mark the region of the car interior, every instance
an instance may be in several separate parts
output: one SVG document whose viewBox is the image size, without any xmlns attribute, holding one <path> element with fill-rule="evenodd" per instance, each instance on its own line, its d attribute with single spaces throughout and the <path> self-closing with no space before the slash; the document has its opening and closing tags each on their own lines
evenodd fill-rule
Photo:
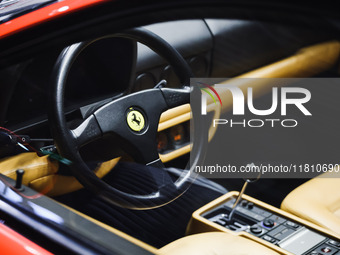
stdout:
<svg viewBox="0 0 340 255">
<path fill-rule="evenodd" d="M 174 19 L 107 33 L 66 44 L 56 45 L 2 67 L 0 90 L 0 221 L 51 252 L 58 254 L 88 254 L 91 249 L 98 254 L 331 254 L 340 254 L 340 212 L 339 173 L 325 173 L 322 178 L 262 178 L 250 184 L 239 202 L 232 220 L 228 218 L 245 181 L 240 178 L 217 178 L 193 177 L 188 162 L 203 157 L 199 148 L 204 141 L 191 142 L 191 132 L 199 132 L 204 125 L 196 122 L 192 128 L 189 92 L 190 78 L 217 78 L 223 83 L 232 78 L 249 79 L 239 87 L 244 91 L 251 85 L 251 78 L 340 78 L 340 46 L 338 28 L 319 29 L 311 23 L 294 24 L 257 19 L 217 18 Z M 213 138 L 223 133 L 228 141 L 218 153 L 234 162 L 260 162 L 268 159 L 279 161 L 283 159 L 299 164 L 305 162 L 324 163 L 338 163 L 340 150 L 336 137 L 340 122 L 335 119 L 329 122 L 329 116 L 339 116 L 337 105 L 339 86 L 333 86 L 331 91 L 316 87 L 311 99 L 324 104 L 310 102 L 310 107 L 314 118 L 301 120 L 309 129 L 291 129 L 284 132 L 280 129 L 227 129 L 219 127 L 209 133 L 206 155 L 220 140 Z M 231 116 L 232 102 L 228 90 L 219 92 L 223 104 L 217 111 L 215 106 L 208 109 L 208 129 L 214 114 L 226 119 Z M 266 106 L 270 103 L 273 84 L 268 83 L 253 87 L 257 105 Z M 131 123 L 125 116 L 131 116 Z"/>
</svg>

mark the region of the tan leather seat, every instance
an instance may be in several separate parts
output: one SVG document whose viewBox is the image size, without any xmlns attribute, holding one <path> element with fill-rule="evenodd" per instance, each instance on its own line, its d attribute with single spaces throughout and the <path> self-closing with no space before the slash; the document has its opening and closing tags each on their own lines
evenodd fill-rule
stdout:
<svg viewBox="0 0 340 255">
<path fill-rule="evenodd" d="M 278 253 L 260 244 L 250 240 L 243 237 L 235 236 L 227 233 L 219 232 L 211 232 L 205 233 L 192 235 L 179 239 L 165 246 L 159 250 L 159 254 L 166 255 L 234 255 L 278 255 Z"/>
<path fill-rule="evenodd" d="M 59 164 L 55 161 L 51 161 L 47 156 L 39 157 L 35 152 L 31 152 L 27 153 L 24 153 L 10 157 L 5 158 L 0 160 L 0 173 L 15 180 L 16 176 L 16 169 L 24 169 L 25 173 L 23 177 L 23 184 L 30 187 L 35 190 L 49 196 L 56 196 L 66 194 L 82 188 L 82 185 L 72 176 L 63 176 L 58 174 Z M 97 167 L 94 171 L 99 178 L 101 178 L 111 171 L 120 159 L 118 158 L 104 162 Z"/>
<path fill-rule="evenodd" d="M 291 192 L 284 200 L 281 205 L 282 209 L 330 230 L 340 235 L 340 173 L 332 173 L 328 172 L 303 184 Z"/>
</svg>

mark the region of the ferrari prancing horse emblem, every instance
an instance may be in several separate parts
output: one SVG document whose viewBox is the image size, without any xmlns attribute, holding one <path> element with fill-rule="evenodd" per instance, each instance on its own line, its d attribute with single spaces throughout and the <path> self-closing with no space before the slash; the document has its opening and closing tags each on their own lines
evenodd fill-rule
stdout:
<svg viewBox="0 0 340 255">
<path fill-rule="evenodd" d="M 127 116 L 127 123 L 128 125 L 132 130 L 137 132 L 142 130 L 144 128 L 145 124 L 145 119 L 142 113 L 139 111 L 133 108 L 130 108 L 128 113 Z"/>
</svg>

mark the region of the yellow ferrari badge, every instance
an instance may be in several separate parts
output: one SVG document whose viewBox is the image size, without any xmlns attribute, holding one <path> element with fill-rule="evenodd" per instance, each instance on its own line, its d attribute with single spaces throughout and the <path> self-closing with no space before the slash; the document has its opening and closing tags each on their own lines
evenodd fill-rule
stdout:
<svg viewBox="0 0 340 255">
<path fill-rule="evenodd" d="M 127 123 L 128 125 L 132 130 L 137 132 L 140 131 L 144 128 L 145 124 L 145 119 L 142 113 L 139 111 L 132 108 L 128 113 L 127 116 Z"/>
</svg>

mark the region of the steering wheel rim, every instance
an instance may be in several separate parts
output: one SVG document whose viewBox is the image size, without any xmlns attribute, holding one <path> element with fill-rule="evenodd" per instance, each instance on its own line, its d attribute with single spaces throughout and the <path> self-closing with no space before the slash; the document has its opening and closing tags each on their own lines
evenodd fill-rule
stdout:
<svg viewBox="0 0 340 255">
<path fill-rule="evenodd" d="M 82 158 L 79 152 L 79 141 L 84 133 L 75 135 L 79 130 L 84 129 L 87 137 L 97 137 L 104 133 L 107 125 L 112 129 L 112 124 L 104 124 L 99 120 L 107 117 L 108 112 L 114 111 L 116 106 L 121 106 L 116 102 L 125 103 L 123 108 L 129 105 L 133 106 L 133 102 L 137 102 L 136 98 L 153 99 L 157 97 L 162 105 L 161 112 L 153 113 L 158 116 L 157 125 L 158 125 L 160 114 L 167 109 L 177 106 L 184 103 L 189 103 L 190 96 L 190 88 L 188 87 L 192 74 L 188 65 L 181 55 L 171 46 L 165 41 L 158 36 L 145 29 L 138 28 L 119 33 L 106 36 L 91 41 L 75 44 L 65 48 L 59 56 L 54 68 L 52 79 L 52 88 L 50 96 L 49 119 L 53 137 L 60 155 L 72 161 L 70 168 L 73 174 L 83 186 L 91 191 L 109 203 L 123 207 L 133 209 L 148 209 L 162 206 L 174 200 L 183 194 L 190 186 L 196 175 L 194 169 L 198 162 L 204 158 L 204 149 L 205 141 L 200 128 L 201 124 L 195 122 L 194 137 L 199 139 L 192 144 L 192 152 L 195 156 L 191 158 L 191 167 L 183 172 L 183 173 L 174 183 L 159 186 L 159 191 L 146 195 L 138 195 L 126 193 L 119 190 L 106 183 L 95 175 Z M 118 37 L 125 38 L 137 41 L 149 47 L 162 57 L 167 60 L 174 70 L 183 86 L 183 89 L 174 89 L 160 88 L 147 90 L 129 95 L 104 105 L 84 121 L 84 128 L 80 125 L 77 130 L 71 130 L 67 127 L 67 123 L 65 118 L 64 101 L 65 85 L 70 70 L 73 63 L 79 54 L 89 45 L 96 41 L 110 37 Z M 155 129 L 155 122 L 151 127 L 151 120 L 149 120 L 148 129 L 132 137 L 135 139 L 143 136 L 149 132 L 148 130 Z M 138 111 L 143 115 L 146 107 L 150 112 L 152 107 L 145 104 L 141 106 L 137 104 L 134 109 Z M 165 176 L 165 171 L 162 170 L 162 179 L 170 180 L 169 176 Z M 200 118 L 194 116 L 196 112 L 192 112 L 194 121 L 200 121 Z M 162 166 L 158 157 L 159 162 L 152 162 L 154 166 Z M 149 117 L 148 112 L 145 117 Z M 150 131 L 150 136 L 154 135 Z M 98 125 L 99 129 L 95 126 Z"/>
</svg>

